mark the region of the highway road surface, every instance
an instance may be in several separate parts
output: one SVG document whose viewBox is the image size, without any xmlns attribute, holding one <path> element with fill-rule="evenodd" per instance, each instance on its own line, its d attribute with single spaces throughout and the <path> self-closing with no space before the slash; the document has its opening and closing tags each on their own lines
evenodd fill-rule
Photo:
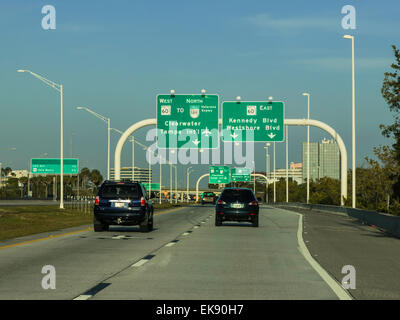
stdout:
<svg viewBox="0 0 400 320">
<path fill-rule="evenodd" d="M 311 256 L 302 239 L 306 234 L 302 233 L 303 216 L 297 213 L 271 207 L 260 208 L 260 228 L 253 228 L 250 224 L 229 222 L 220 227 L 214 225 L 215 206 L 194 206 L 167 211 L 154 216 L 155 231 L 140 234 L 138 227 L 111 227 L 109 232 L 94 233 L 90 225 L 0 242 L 0 299 L 175 299 L 179 300 L 216 299 L 258 300 L 275 299 L 350 299 L 350 295 Z M 56 271 L 56 289 L 43 289 L 41 283 L 44 276 L 41 272 L 44 265 L 53 265 Z"/>
</svg>

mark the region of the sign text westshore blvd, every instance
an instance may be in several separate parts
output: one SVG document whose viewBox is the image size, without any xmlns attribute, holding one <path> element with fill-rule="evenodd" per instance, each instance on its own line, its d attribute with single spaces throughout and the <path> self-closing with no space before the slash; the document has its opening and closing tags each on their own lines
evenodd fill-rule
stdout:
<svg viewBox="0 0 400 320">
<path fill-rule="evenodd" d="M 284 102 L 253 102 L 244 102 L 233 101 L 231 102 L 223 102 L 222 113 L 222 122 L 223 134 L 222 138 L 224 142 L 274 142 L 280 142 L 284 140 Z"/>
</svg>

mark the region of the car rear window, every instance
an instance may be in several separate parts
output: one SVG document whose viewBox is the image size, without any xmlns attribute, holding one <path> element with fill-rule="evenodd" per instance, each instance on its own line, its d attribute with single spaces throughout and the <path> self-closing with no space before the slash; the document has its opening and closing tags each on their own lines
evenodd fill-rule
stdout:
<svg viewBox="0 0 400 320">
<path fill-rule="evenodd" d="M 228 190 L 224 190 L 221 195 L 221 199 L 226 202 L 237 202 L 235 201 L 242 202 L 250 202 L 255 200 L 255 198 L 251 190 L 230 189 Z"/>
<path fill-rule="evenodd" d="M 214 196 L 214 193 L 205 193 L 204 196 L 206 197 L 210 197 Z"/>
<path fill-rule="evenodd" d="M 110 199 L 139 199 L 141 195 L 139 191 L 139 189 L 138 185 L 106 185 L 104 186 L 103 186 L 100 192 L 100 196 L 101 198 Z"/>
</svg>

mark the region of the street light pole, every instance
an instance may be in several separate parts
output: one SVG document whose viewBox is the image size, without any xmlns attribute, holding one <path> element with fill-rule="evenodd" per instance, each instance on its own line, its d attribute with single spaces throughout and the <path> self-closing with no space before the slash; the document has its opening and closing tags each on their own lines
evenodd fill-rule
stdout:
<svg viewBox="0 0 400 320">
<path fill-rule="evenodd" d="M 189 167 L 188 169 L 187 167 L 187 201 L 186 201 L 188 204 L 189 200 L 189 181 L 190 169 L 193 167 Z"/>
<path fill-rule="evenodd" d="M 310 183 L 309 185 L 310 175 L 310 171 L 309 173 L 310 167 L 310 130 L 309 132 L 310 128 L 311 127 L 307 126 L 307 204 L 309 203 L 310 191 L 310 187 L 309 189 Z M 304 94 L 302 95 L 307 97 L 307 113 L 308 121 L 310 118 L 310 94 L 308 93 L 302 93 Z"/>
<path fill-rule="evenodd" d="M 268 196 L 269 188 L 269 177 L 268 179 L 269 171 L 269 155 L 268 148 L 270 147 L 270 143 L 266 143 L 266 147 L 264 147 L 266 150 L 266 178 L 267 176 L 266 185 L 266 203 L 269 203 L 269 194 Z"/>
<path fill-rule="evenodd" d="M 63 122 L 63 88 L 62 84 L 58 84 L 39 75 L 29 70 L 24 70 L 20 69 L 16 71 L 21 73 L 26 72 L 30 73 L 31 75 L 45 83 L 60 93 L 60 205 L 59 209 L 64 209 L 64 199 L 63 194 L 64 196 L 63 177 Z"/>
<path fill-rule="evenodd" d="M 177 199 L 178 195 L 177 190 L 177 166 L 175 166 L 175 203 L 177 203 Z"/>
<path fill-rule="evenodd" d="M 170 203 L 172 203 L 172 164 L 170 164 L 170 194 L 169 199 L 170 197 Z"/>
<path fill-rule="evenodd" d="M 289 171 L 288 164 L 288 126 L 286 126 L 286 202 L 289 202 L 289 193 L 288 180 L 289 174 L 288 169 Z"/>
<path fill-rule="evenodd" d="M 351 39 L 352 43 L 352 208 L 356 208 L 356 156 L 355 152 L 356 152 L 355 129 L 355 69 L 354 46 L 354 36 L 349 35 L 345 35 L 344 38 L 347 39 Z"/>
<path fill-rule="evenodd" d="M 276 142 L 274 142 L 273 145 L 274 156 L 273 159 L 274 175 L 272 176 L 274 176 L 274 180 L 273 184 L 274 188 L 274 203 L 276 203 Z"/>
</svg>

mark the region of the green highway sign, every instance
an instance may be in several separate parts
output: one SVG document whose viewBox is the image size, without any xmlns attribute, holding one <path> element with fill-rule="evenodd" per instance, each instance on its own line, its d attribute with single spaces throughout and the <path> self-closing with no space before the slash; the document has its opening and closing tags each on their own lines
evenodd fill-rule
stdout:
<svg viewBox="0 0 400 320">
<path fill-rule="evenodd" d="M 61 163 L 60 158 L 56 159 L 46 158 L 35 158 L 31 160 L 31 173 L 36 174 L 61 174 Z M 69 159 L 63 158 L 63 174 L 79 174 L 79 159 Z"/>
<path fill-rule="evenodd" d="M 154 191 L 160 190 L 160 183 L 152 183 L 150 184 L 151 186 L 151 190 Z M 147 191 L 148 190 L 149 190 L 149 183 L 141 183 Z"/>
<path fill-rule="evenodd" d="M 226 184 L 230 182 L 229 179 L 229 174 L 230 172 L 229 167 L 225 166 L 210 166 L 209 169 L 209 184 Z"/>
<path fill-rule="evenodd" d="M 284 139 L 284 103 L 280 102 L 264 101 L 265 102 L 233 101 L 231 102 L 223 102 L 222 107 L 222 128 L 223 134 L 221 139 L 225 142 L 282 142 Z"/>
<path fill-rule="evenodd" d="M 251 180 L 251 169 L 249 168 L 231 168 L 231 174 L 230 178 L 232 182 L 250 182 Z"/>
<path fill-rule="evenodd" d="M 172 94 L 164 94 L 162 95 L 157 95 L 156 101 L 157 127 L 157 148 L 163 148 L 176 149 L 180 148 L 185 149 L 211 149 L 218 148 L 219 144 L 219 132 L 218 128 L 219 114 L 219 99 L 218 95 L 200 95 L 190 94 L 184 95 Z"/>
</svg>

